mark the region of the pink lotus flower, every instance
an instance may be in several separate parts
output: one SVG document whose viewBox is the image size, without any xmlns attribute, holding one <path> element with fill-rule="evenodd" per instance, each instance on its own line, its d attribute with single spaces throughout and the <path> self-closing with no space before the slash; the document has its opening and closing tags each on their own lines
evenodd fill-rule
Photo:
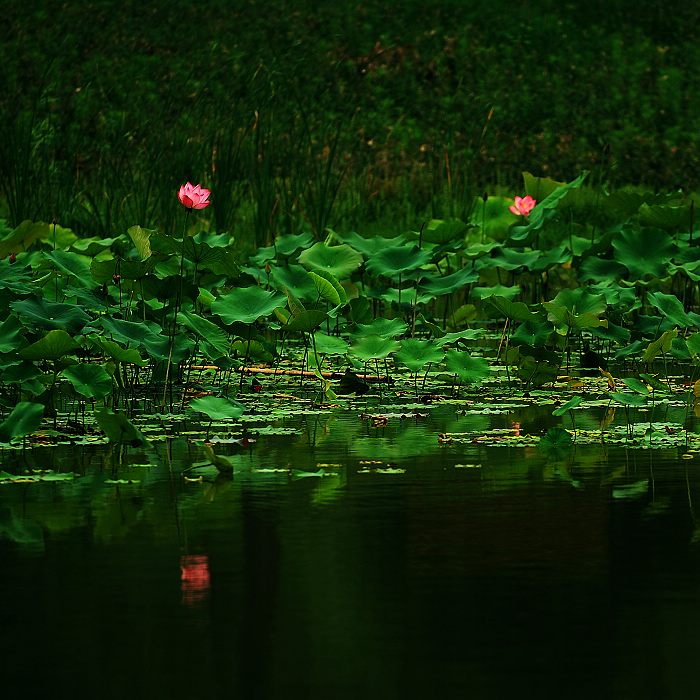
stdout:
<svg viewBox="0 0 700 700">
<path fill-rule="evenodd" d="M 211 191 L 198 185 L 194 186 L 188 182 L 180 187 L 178 194 L 179 201 L 188 209 L 203 209 L 212 203 L 208 200 Z"/>
<path fill-rule="evenodd" d="M 515 196 L 515 204 L 510 206 L 509 209 L 513 214 L 517 215 L 528 216 L 537 203 L 530 195 L 523 197 Z"/>
</svg>

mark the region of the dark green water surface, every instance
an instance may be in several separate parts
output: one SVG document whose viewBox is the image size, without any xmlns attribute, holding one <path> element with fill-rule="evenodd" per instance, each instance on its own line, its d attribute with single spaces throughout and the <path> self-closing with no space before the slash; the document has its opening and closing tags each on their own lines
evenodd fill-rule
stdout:
<svg viewBox="0 0 700 700">
<path fill-rule="evenodd" d="M 529 448 L 438 445 L 437 433 L 454 427 L 447 418 L 392 420 L 384 427 L 350 416 L 309 416 L 297 421 L 295 435 L 266 436 L 234 456 L 235 478 L 187 482 L 181 471 L 203 458 L 184 435 L 159 442 L 152 457 L 134 451 L 117 471 L 103 447 L 41 448 L 4 455 L 6 469 L 27 460 L 80 474 L 70 482 L 0 485 L 0 613 L 3 698 L 508 698 L 695 698 L 700 692 L 696 666 L 700 650 L 700 541 L 692 507 L 700 500 L 699 458 L 681 459 L 682 450 L 632 450 L 587 446 L 557 454 Z M 328 476 L 307 478 L 291 470 L 323 470 Z M 139 483 L 106 484 L 114 476 Z"/>
</svg>

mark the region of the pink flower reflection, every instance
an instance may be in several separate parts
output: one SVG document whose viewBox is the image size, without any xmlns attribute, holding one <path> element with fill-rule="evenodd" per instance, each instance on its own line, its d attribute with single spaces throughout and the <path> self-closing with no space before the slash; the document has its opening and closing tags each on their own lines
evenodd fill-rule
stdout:
<svg viewBox="0 0 700 700">
<path fill-rule="evenodd" d="M 193 605 L 204 601 L 208 597 L 210 586 L 210 576 L 208 559 L 208 555 L 183 555 L 180 559 L 182 599 L 183 604 L 188 605 Z"/>
</svg>

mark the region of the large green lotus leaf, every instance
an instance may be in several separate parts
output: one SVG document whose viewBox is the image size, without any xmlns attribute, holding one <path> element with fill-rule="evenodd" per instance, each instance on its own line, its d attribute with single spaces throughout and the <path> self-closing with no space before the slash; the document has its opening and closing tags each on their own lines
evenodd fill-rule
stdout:
<svg viewBox="0 0 700 700">
<path fill-rule="evenodd" d="M 277 256 L 277 252 L 274 246 L 266 246 L 264 247 L 259 247 L 249 258 L 250 264 L 259 268 L 263 268 L 269 262 L 273 261 Z M 243 268 L 245 272 L 249 268 Z"/>
<path fill-rule="evenodd" d="M 147 366 L 150 362 L 142 358 L 138 351 L 133 348 L 124 348 L 115 342 L 101 337 L 95 334 L 87 335 L 87 341 L 96 349 L 117 362 L 124 362 L 128 364 L 134 364 L 138 366 Z"/>
<path fill-rule="evenodd" d="M 347 294 L 336 278 L 326 271 L 316 272 L 311 271 L 306 274 L 312 281 L 315 287 L 319 298 L 334 306 L 347 303 Z"/>
<path fill-rule="evenodd" d="M 328 313 L 322 310 L 316 309 L 312 309 L 308 310 L 304 309 L 292 315 L 286 324 L 281 327 L 283 331 L 305 332 L 310 333 L 321 325 L 324 321 L 328 319 Z"/>
<path fill-rule="evenodd" d="M 684 272 L 691 280 L 696 282 L 700 280 L 700 260 L 696 260 L 694 261 L 688 261 L 678 264 L 669 263 L 668 270 L 671 275 L 675 275 L 679 271 Z"/>
<path fill-rule="evenodd" d="M 90 321 L 90 317 L 78 307 L 72 304 L 54 303 L 42 299 L 34 298 L 10 303 L 11 308 L 25 325 L 48 329 L 59 329 L 75 335 Z"/>
<path fill-rule="evenodd" d="M 44 406 L 37 403 L 22 401 L 15 406 L 8 417 L 0 426 L 0 440 L 4 442 L 9 442 L 12 438 L 23 437 L 32 433 L 39 428 L 42 420 L 44 410 Z"/>
<path fill-rule="evenodd" d="M 603 209 L 612 217 L 616 220 L 620 220 L 624 221 L 637 214 L 641 206 L 646 202 L 652 202 L 654 198 L 653 193 L 649 192 L 643 193 L 624 189 L 615 190 L 615 191 L 604 197 L 601 202 Z"/>
<path fill-rule="evenodd" d="M 637 393 L 641 395 L 646 396 L 650 393 L 650 391 L 646 384 L 639 379 L 632 377 L 622 378 L 622 381 L 628 388 Z"/>
<path fill-rule="evenodd" d="M 13 253 L 17 253 L 28 250 L 36 240 L 45 240 L 50 236 L 51 230 L 51 226 L 47 223 L 25 220 L 18 225 L 11 233 L 0 241 L 0 258 L 4 258 Z"/>
<path fill-rule="evenodd" d="M 625 344 L 629 343 L 631 336 L 631 331 L 628 329 L 610 322 L 609 320 L 606 326 L 593 327 L 589 329 L 592 336 L 607 340 L 613 341 L 619 344 Z"/>
<path fill-rule="evenodd" d="M 543 272 L 556 265 L 560 265 L 569 262 L 572 258 L 572 252 L 567 245 L 562 245 L 556 247 L 543 252 L 537 260 L 529 265 L 528 270 L 536 272 Z"/>
<path fill-rule="evenodd" d="M 623 287 L 619 285 L 612 285 L 605 283 L 600 283 L 595 285 L 589 285 L 587 288 L 591 293 L 602 296 L 605 300 L 609 307 L 614 306 L 617 312 L 623 311 L 627 312 L 641 308 L 641 301 L 637 295 L 636 290 L 632 287 Z"/>
<path fill-rule="evenodd" d="M 474 200 L 474 205 L 471 210 L 470 221 L 473 227 L 467 234 L 469 245 L 466 254 L 470 257 L 479 257 L 500 244 L 493 242 L 489 244 L 484 241 L 491 239 L 502 240 L 506 237 L 513 222 L 513 216 L 508 207 L 513 203 L 513 199 L 502 196 L 488 196 L 486 203 L 481 197 Z"/>
<path fill-rule="evenodd" d="M 88 398 L 94 398 L 98 399 L 103 398 L 112 392 L 113 385 L 113 378 L 106 370 L 104 366 L 90 363 L 79 363 L 81 364 L 72 365 L 64 369 L 62 373 L 64 377 L 70 381 L 77 393 Z"/>
<path fill-rule="evenodd" d="M 554 331 L 554 326 L 548 322 L 539 321 L 535 322 L 530 321 L 520 324 L 510 339 L 510 344 L 514 346 L 523 345 L 534 347 L 544 346 L 551 336 Z"/>
<path fill-rule="evenodd" d="M 498 296 L 492 296 L 487 299 L 498 311 L 503 316 L 512 320 L 524 322 L 528 321 L 537 322 L 539 318 L 536 314 L 532 313 L 527 305 L 523 302 L 514 302 L 504 297 Z"/>
<path fill-rule="evenodd" d="M 376 294 L 374 298 L 377 298 L 388 304 L 415 305 L 427 304 L 436 298 L 436 294 L 425 292 L 419 292 L 417 295 L 415 289 L 409 288 L 400 288 L 393 287 L 383 289 L 381 293 Z M 367 296 L 371 296 L 366 288 Z"/>
<path fill-rule="evenodd" d="M 313 235 L 309 232 L 305 232 L 298 234 L 286 234 L 275 239 L 274 246 L 277 253 L 286 257 L 290 256 L 300 248 L 308 248 L 313 242 Z"/>
<path fill-rule="evenodd" d="M 390 338 L 377 335 L 368 335 L 361 338 L 352 344 L 350 348 L 350 353 L 364 362 L 386 358 L 387 356 L 396 352 L 400 349 L 400 344 L 396 341 Z"/>
<path fill-rule="evenodd" d="M 627 346 L 619 349 L 615 351 L 614 358 L 615 360 L 624 359 L 637 356 L 643 350 L 644 346 L 643 342 L 640 340 L 636 340 Z"/>
<path fill-rule="evenodd" d="M 106 312 L 111 308 L 112 301 L 108 294 L 104 294 L 102 288 L 98 286 L 93 290 L 77 286 L 68 283 L 63 289 L 64 298 L 66 303 L 72 303 L 96 314 L 101 314 Z"/>
<path fill-rule="evenodd" d="M 685 341 L 689 352 L 693 360 L 693 361 L 697 362 L 700 357 L 700 333 L 694 333 L 686 338 Z"/>
<path fill-rule="evenodd" d="M 431 255 L 417 246 L 408 244 L 384 248 L 378 252 L 367 261 L 366 268 L 369 273 L 388 277 L 395 280 L 407 272 L 415 270 L 430 261 Z"/>
<path fill-rule="evenodd" d="M 693 213 L 689 205 L 676 206 L 668 204 L 645 204 L 640 205 L 638 213 L 638 219 L 641 225 L 665 230 L 671 233 L 675 233 L 679 231 L 687 231 L 693 221 Z"/>
<path fill-rule="evenodd" d="M 317 296 L 317 289 L 304 266 L 293 264 L 272 265 L 269 278 L 271 285 L 281 292 L 289 291 L 296 297 L 307 300 L 315 300 Z"/>
<path fill-rule="evenodd" d="M 145 321 L 134 322 L 121 320 L 121 319 L 102 316 L 90 325 L 98 328 L 102 328 L 107 335 L 120 342 L 142 345 L 146 342 L 157 343 L 168 340 L 165 336 L 160 333 L 161 327 L 157 324 L 153 322 Z"/>
<path fill-rule="evenodd" d="M 662 315 L 668 319 L 674 326 L 679 326 L 683 328 L 688 328 L 698 325 L 685 311 L 683 305 L 678 298 L 674 295 L 661 292 L 651 292 L 647 294 L 646 298 L 649 303 L 660 311 Z"/>
<path fill-rule="evenodd" d="M 230 343 L 227 335 L 221 328 L 212 322 L 196 314 L 191 313 L 187 311 L 181 311 L 178 315 L 178 322 L 182 324 L 192 331 L 214 349 L 218 354 L 214 359 L 228 355 Z"/>
<path fill-rule="evenodd" d="M 478 314 L 476 307 L 472 304 L 462 304 L 447 317 L 447 327 L 454 329 L 467 329 L 468 324 L 475 320 Z"/>
<path fill-rule="evenodd" d="M 462 252 L 462 254 L 465 258 L 475 260 L 490 254 L 492 251 L 501 247 L 500 243 L 493 241 L 493 242 L 481 244 L 482 243 L 473 243 L 469 245 L 467 249 Z"/>
<path fill-rule="evenodd" d="M 2 367 L 2 380 L 3 384 L 22 384 L 22 390 L 26 392 L 27 386 L 31 383 L 36 384 L 39 377 L 43 376 L 43 374 L 33 361 L 25 360 L 19 362 L 15 361 L 12 364 Z M 46 388 L 42 385 L 41 390 L 34 393 L 42 393 Z"/>
<path fill-rule="evenodd" d="M 216 231 L 201 231 L 192 236 L 192 239 L 197 243 L 205 243 L 212 247 L 226 248 L 230 249 L 235 242 L 235 238 L 232 234 L 226 233 L 220 233 Z"/>
<path fill-rule="evenodd" d="M 109 237 L 105 238 L 93 236 L 93 237 L 83 238 L 77 239 L 69 249 L 72 251 L 92 258 L 104 251 L 109 250 L 114 243 L 124 239 L 121 237 Z"/>
<path fill-rule="evenodd" d="M 93 259 L 91 266 L 91 274 L 94 280 L 101 284 L 112 282 L 114 274 L 119 274 L 123 280 L 141 280 L 152 273 L 158 261 L 157 257 L 153 256 L 144 261 L 111 259 L 113 260 L 103 260 Z M 177 290 L 173 290 L 174 295 Z"/>
<path fill-rule="evenodd" d="M 670 353 L 669 352 L 670 357 L 685 362 L 689 362 L 693 359 L 688 349 L 687 345 L 682 338 L 676 337 L 672 341 Z"/>
<path fill-rule="evenodd" d="M 212 303 L 211 309 L 213 313 L 219 316 L 228 324 L 239 322 L 247 324 L 252 324 L 262 317 L 269 315 L 277 308 L 283 307 L 286 303 L 286 297 L 276 292 L 266 291 L 256 286 L 237 288 L 221 296 Z"/>
<path fill-rule="evenodd" d="M 638 407 L 643 406 L 647 401 L 646 397 L 636 393 L 634 394 L 630 394 L 619 392 L 608 392 L 609 396 L 617 402 L 627 406 Z"/>
<path fill-rule="evenodd" d="M 538 201 L 542 201 L 553 192 L 559 188 L 565 186 L 566 182 L 557 181 L 548 177 L 535 176 L 527 170 L 522 173 L 524 185 L 526 195 L 529 195 Z"/>
<path fill-rule="evenodd" d="M 208 290 L 204 288 L 200 287 L 196 302 L 201 308 L 205 308 L 210 309 L 212 304 L 217 298 Z"/>
<path fill-rule="evenodd" d="M 626 274 L 627 268 L 617 261 L 610 259 L 604 259 L 594 255 L 590 255 L 585 258 L 578 268 L 578 277 L 581 282 L 592 280 L 596 282 L 609 281 L 617 281 Z"/>
<path fill-rule="evenodd" d="M 13 264 L 9 262 L 9 259 L 0 260 L 0 289 L 6 289 L 18 296 L 26 296 L 35 292 L 35 288 L 29 268 L 22 265 L 17 261 Z"/>
<path fill-rule="evenodd" d="M 614 258 L 628 269 L 630 274 L 630 279 L 639 280 L 650 277 L 663 277 L 668 274 L 667 265 L 676 251 L 676 247 L 671 236 L 663 230 L 649 228 L 627 228 L 617 237 L 613 239 Z"/>
<path fill-rule="evenodd" d="M 87 288 L 94 288 L 96 284 L 91 275 L 90 259 L 77 253 L 59 250 L 43 253 L 44 258 L 52 263 L 59 270 L 70 277 L 73 277 L 75 282 L 80 285 Z"/>
<path fill-rule="evenodd" d="M 520 379 L 528 385 L 537 386 L 542 386 L 548 382 L 552 382 L 557 378 L 559 367 L 558 357 L 553 353 L 543 348 L 529 348 L 527 352 L 523 351 L 518 358 L 516 374 Z"/>
<path fill-rule="evenodd" d="M 438 364 L 443 360 L 445 353 L 441 348 L 437 347 L 435 343 L 428 340 L 412 339 L 407 339 L 402 341 L 400 350 L 394 356 L 397 361 L 413 372 L 419 372 L 427 363 Z"/>
<path fill-rule="evenodd" d="M 552 415 L 559 417 L 563 415 L 570 410 L 572 410 L 582 403 L 583 400 L 581 396 L 575 396 L 556 409 L 552 411 Z"/>
<path fill-rule="evenodd" d="M 511 301 L 521 292 L 521 287 L 517 285 L 507 287 L 503 285 L 495 285 L 488 287 L 476 287 L 472 288 L 470 296 L 477 300 L 483 300 L 490 297 L 499 296 Z"/>
<path fill-rule="evenodd" d="M 357 331 L 354 335 L 356 338 L 371 335 L 376 335 L 389 337 L 393 337 L 405 333 L 408 327 L 406 323 L 400 319 L 396 318 L 394 319 L 378 318 L 367 324 L 357 323 Z"/>
<path fill-rule="evenodd" d="M 213 246 L 206 242 L 197 240 L 193 237 L 188 236 L 182 241 L 166 236 L 157 235 L 152 237 L 153 248 L 172 256 L 168 261 L 159 264 L 159 269 L 162 276 L 168 276 L 168 274 L 179 274 L 180 256 L 184 254 L 185 259 L 193 263 L 198 270 L 209 270 L 216 274 L 224 275 L 230 279 L 237 277 L 240 272 L 237 263 L 235 254 L 230 249 L 219 246 Z M 174 266 L 175 261 L 177 265 L 177 272 Z"/>
<path fill-rule="evenodd" d="M 449 345 L 467 345 L 467 341 L 471 341 L 481 338 L 485 335 L 485 331 L 482 329 L 471 329 L 467 328 L 460 331 L 445 333 L 440 337 L 436 337 L 434 341 L 437 346 L 442 347 Z"/>
<path fill-rule="evenodd" d="M 678 335 L 678 330 L 674 329 L 669 331 L 665 331 L 660 337 L 649 344 L 642 355 L 641 362 L 647 364 L 651 362 L 660 354 L 665 354 L 669 352 L 673 341 Z"/>
<path fill-rule="evenodd" d="M 137 225 L 136 225 L 129 228 L 127 232 L 132 240 L 142 261 L 148 259 L 152 253 L 150 241 L 151 236 L 157 233 L 155 230 L 147 229 Z"/>
<path fill-rule="evenodd" d="M 69 353 L 72 353 L 80 347 L 70 335 L 65 330 L 50 330 L 43 338 L 19 351 L 19 356 L 24 359 L 31 360 L 57 360 Z"/>
<path fill-rule="evenodd" d="M 484 269 L 492 269 L 497 267 L 509 271 L 515 270 L 521 267 L 531 271 L 542 254 L 540 251 L 532 251 L 526 252 L 503 247 L 501 249 L 493 251 L 491 257 L 480 258 L 476 263 L 476 266 L 479 270 Z"/>
<path fill-rule="evenodd" d="M 314 336 L 315 347 L 317 352 L 322 355 L 329 355 L 342 356 L 348 354 L 349 345 L 344 339 L 318 332 Z"/>
<path fill-rule="evenodd" d="M 329 272 L 338 279 L 348 279 L 362 264 L 363 259 L 361 254 L 346 244 L 335 246 L 329 246 L 322 242 L 318 242 L 299 255 L 298 260 L 307 269 L 316 271 L 323 270 Z"/>
<path fill-rule="evenodd" d="M 185 257 L 196 265 L 198 270 L 208 270 L 212 272 L 216 275 L 223 275 L 230 280 L 236 278 L 240 273 L 235 253 L 231 249 L 218 246 L 213 246 L 205 242 L 198 242 L 190 236 L 185 241 Z"/>
<path fill-rule="evenodd" d="M 446 354 L 445 363 L 447 370 L 451 373 L 456 374 L 461 381 L 468 384 L 479 383 L 489 375 L 490 369 L 487 360 L 481 357 L 473 357 L 466 352 L 459 350 L 448 350 Z"/>
<path fill-rule="evenodd" d="M 421 277 L 419 284 L 420 289 L 439 296 L 440 295 L 449 294 L 463 288 L 467 284 L 474 282 L 479 278 L 479 274 L 475 269 L 465 267 L 453 274 L 442 276 L 427 273 Z"/>
<path fill-rule="evenodd" d="M 388 247 L 398 246 L 404 244 L 406 240 L 405 236 L 401 235 L 391 238 L 380 236 L 374 236 L 367 238 L 361 236 L 355 232 L 340 234 L 334 232 L 334 237 L 344 243 L 348 244 L 357 251 L 358 251 L 367 259 L 369 259 L 382 250 Z"/>
<path fill-rule="evenodd" d="M 538 447 L 545 450 L 552 451 L 562 450 L 571 447 L 573 442 L 572 438 L 569 432 L 561 426 L 552 426 L 540 440 L 538 444 Z"/>
<path fill-rule="evenodd" d="M 22 344 L 23 340 L 22 332 L 24 328 L 16 316 L 10 315 L 0 326 L 0 354 L 6 354 L 16 349 Z"/>
<path fill-rule="evenodd" d="M 241 358 L 253 358 L 263 362 L 272 363 L 274 358 L 267 347 L 258 340 L 247 340 L 239 339 L 234 341 L 231 347 L 231 352 Z"/>
<path fill-rule="evenodd" d="M 569 328 L 579 330 L 590 329 L 607 326 L 607 320 L 598 318 L 597 314 L 591 312 L 575 313 L 564 306 L 555 302 L 543 302 L 542 306 L 546 308 L 547 312 L 547 318 L 555 324 L 560 329 Z"/>
<path fill-rule="evenodd" d="M 585 313 L 589 313 L 598 316 L 606 311 L 607 305 L 604 296 L 591 293 L 585 288 L 580 287 L 575 289 L 566 288 L 560 291 L 551 302 L 546 302 L 542 305 L 546 306 L 549 303 L 554 303 L 567 309 L 576 315 Z"/>
<path fill-rule="evenodd" d="M 59 249 L 66 250 L 72 246 L 78 239 L 77 235 L 69 228 L 65 228 L 59 225 L 50 224 L 49 227 L 48 235 L 45 240 L 53 250 Z"/>
<path fill-rule="evenodd" d="M 463 242 L 467 231 L 471 226 L 460 219 L 432 219 L 423 229 L 421 237 L 423 241 L 440 245 L 452 242 Z"/>
<path fill-rule="evenodd" d="M 94 412 L 95 419 L 98 425 L 107 437 L 110 443 L 122 444 L 127 443 L 134 447 L 149 445 L 148 441 L 141 432 L 126 416 L 119 412 L 115 412 L 107 407 Z"/>
<path fill-rule="evenodd" d="M 237 419 L 245 412 L 245 406 L 237 401 L 220 397 L 208 396 L 194 399 L 190 404 L 190 410 L 197 411 L 203 413 L 213 420 Z"/>
<path fill-rule="evenodd" d="M 132 322 L 103 316 L 92 324 L 96 327 L 101 327 L 105 333 L 120 342 L 129 345 L 134 345 L 147 351 L 150 356 L 159 359 L 167 359 L 169 355 L 169 339 L 160 333 L 160 326 L 152 322 Z"/>
</svg>

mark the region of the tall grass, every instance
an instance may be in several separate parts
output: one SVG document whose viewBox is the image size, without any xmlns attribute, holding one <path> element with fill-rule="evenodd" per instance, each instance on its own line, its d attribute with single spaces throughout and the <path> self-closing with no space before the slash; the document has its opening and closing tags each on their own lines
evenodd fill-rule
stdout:
<svg viewBox="0 0 700 700">
<path fill-rule="evenodd" d="M 13 225 L 24 219 L 59 220 L 79 233 L 118 234 L 134 224 L 173 229 L 173 190 L 186 180 L 200 181 L 212 187 L 211 227 L 234 233 L 243 246 L 261 245 L 276 234 L 307 228 L 321 239 L 327 227 L 372 228 L 388 221 L 399 227 L 418 224 L 422 217 L 467 217 L 475 195 L 501 188 L 520 189 L 522 168 L 565 181 L 583 169 L 596 169 L 610 186 L 641 183 L 656 188 L 697 188 L 700 169 L 700 51 L 684 27 L 697 18 L 687 3 L 662 16 L 619 0 L 592 18 L 550 1 L 514 9 L 511 3 L 405 2 L 387 12 L 388 3 L 295 3 L 247 1 L 233 8 L 222 0 L 174 11 L 168 3 L 127 3 L 115 14 L 106 0 L 94 0 L 88 5 L 67 3 L 58 15 L 47 0 L 25 3 L 5 0 L 0 83 L 0 213 Z"/>
</svg>

